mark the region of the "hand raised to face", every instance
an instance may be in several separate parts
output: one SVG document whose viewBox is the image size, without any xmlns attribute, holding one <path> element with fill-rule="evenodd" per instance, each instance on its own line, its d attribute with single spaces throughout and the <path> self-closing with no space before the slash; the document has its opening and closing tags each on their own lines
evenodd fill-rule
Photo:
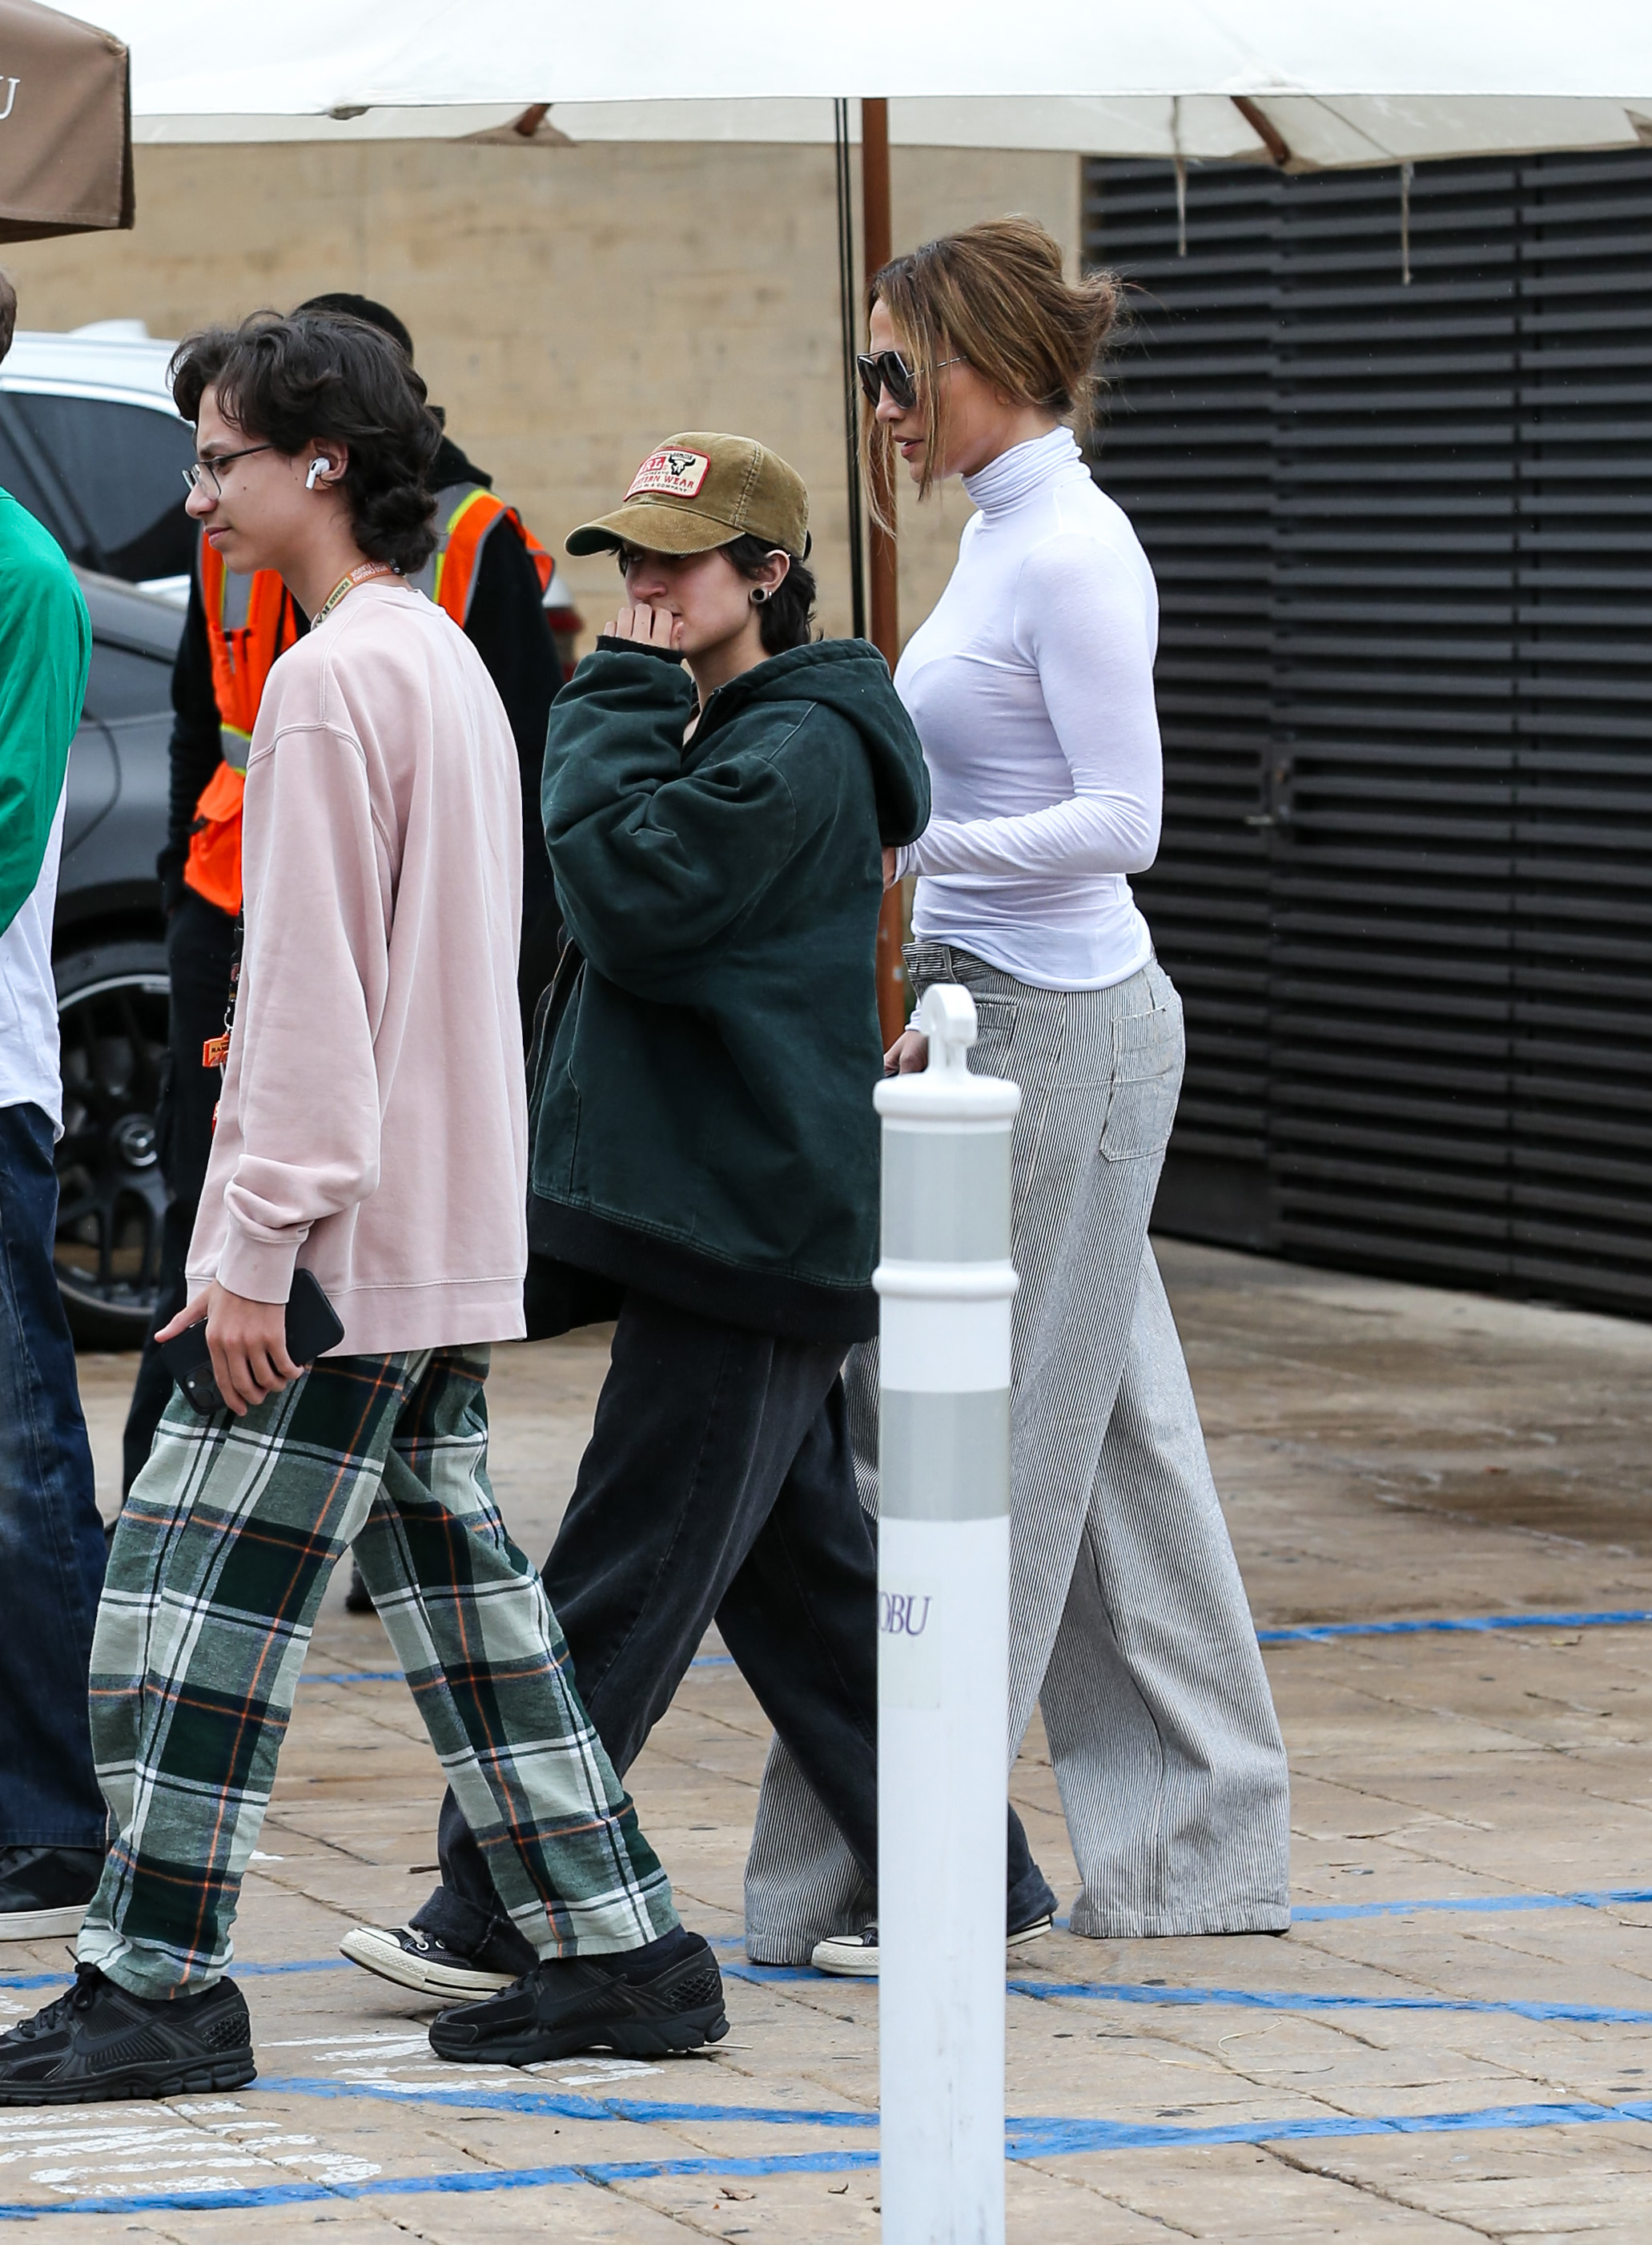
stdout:
<svg viewBox="0 0 1652 2245">
<path fill-rule="evenodd" d="M 602 626 L 602 636 L 628 640 L 658 648 L 680 649 L 684 627 L 682 618 L 666 608 L 644 605 L 623 607 L 616 618 Z"/>
</svg>

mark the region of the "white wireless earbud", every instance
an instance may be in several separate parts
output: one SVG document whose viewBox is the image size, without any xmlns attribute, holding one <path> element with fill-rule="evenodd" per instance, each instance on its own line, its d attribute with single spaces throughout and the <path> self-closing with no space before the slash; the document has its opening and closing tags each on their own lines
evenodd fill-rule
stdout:
<svg viewBox="0 0 1652 2245">
<path fill-rule="evenodd" d="M 313 491 L 328 464 L 324 459 L 318 458 L 311 462 L 307 477 L 306 491 Z"/>
</svg>

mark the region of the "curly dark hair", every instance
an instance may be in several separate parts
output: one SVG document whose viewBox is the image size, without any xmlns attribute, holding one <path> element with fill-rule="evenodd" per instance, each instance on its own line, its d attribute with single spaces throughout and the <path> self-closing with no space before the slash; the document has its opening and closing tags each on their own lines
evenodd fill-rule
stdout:
<svg viewBox="0 0 1652 2245">
<path fill-rule="evenodd" d="M 355 539 L 364 554 L 409 574 L 421 567 L 435 548 L 434 499 L 425 479 L 441 440 L 441 424 L 428 404 L 425 385 L 396 342 L 362 319 L 335 312 L 301 311 L 288 315 L 261 311 L 232 329 L 211 327 L 181 343 L 168 371 L 174 402 L 186 421 L 197 422 L 203 392 L 213 389 L 220 410 L 243 431 L 291 458 L 313 441 L 333 441 L 348 448 L 348 463 L 340 485 L 349 504 Z"/>
<path fill-rule="evenodd" d="M 817 588 L 815 575 L 799 557 L 791 556 L 788 574 L 760 609 L 760 637 L 765 654 L 771 656 L 810 642 Z M 779 549 L 770 541 L 748 532 L 719 549 L 740 575 L 754 582 L 761 578 L 768 555 Z"/>
</svg>

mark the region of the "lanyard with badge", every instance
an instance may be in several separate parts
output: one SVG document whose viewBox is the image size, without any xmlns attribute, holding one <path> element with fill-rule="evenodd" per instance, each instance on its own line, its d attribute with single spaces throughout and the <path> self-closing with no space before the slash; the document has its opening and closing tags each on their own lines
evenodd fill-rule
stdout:
<svg viewBox="0 0 1652 2245">
<path fill-rule="evenodd" d="M 202 1070 L 216 1068 L 220 1074 L 220 1101 L 215 1100 L 211 1127 L 215 1131 L 221 1097 L 221 1079 L 227 1064 L 240 973 L 244 943 L 245 910 L 235 919 L 228 979 L 229 987 L 222 1031 L 203 1041 L 201 1054 Z"/>
</svg>

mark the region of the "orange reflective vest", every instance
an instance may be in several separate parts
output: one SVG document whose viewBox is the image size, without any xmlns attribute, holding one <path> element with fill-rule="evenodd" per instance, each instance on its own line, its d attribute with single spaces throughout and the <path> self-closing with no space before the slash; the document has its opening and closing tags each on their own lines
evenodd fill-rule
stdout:
<svg viewBox="0 0 1652 2245">
<path fill-rule="evenodd" d="M 408 580 L 437 603 L 463 629 L 467 623 L 484 543 L 500 521 L 508 519 L 523 543 L 538 574 L 541 595 L 548 589 L 554 569 L 553 559 L 526 528 L 519 514 L 482 485 L 453 485 L 437 493 L 437 545 L 429 561 Z"/>
<path fill-rule="evenodd" d="M 200 548 L 200 567 L 223 759 L 198 800 L 183 879 L 206 900 L 234 916 L 241 907 L 241 809 L 251 738 L 266 681 L 275 661 L 298 638 L 297 612 L 282 580 L 273 571 L 234 577 L 205 539 Z M 435 600 L 463 629 L 468 621 L 483 544 L 500 520 L 509 519 L 533 561 L 543 593 L 549 586 L 555 564 L 515 511 L 481 485 L 459 484 L 437 493 L 437 545 L 429 561 L 407 581 Z"/>
</svg>

